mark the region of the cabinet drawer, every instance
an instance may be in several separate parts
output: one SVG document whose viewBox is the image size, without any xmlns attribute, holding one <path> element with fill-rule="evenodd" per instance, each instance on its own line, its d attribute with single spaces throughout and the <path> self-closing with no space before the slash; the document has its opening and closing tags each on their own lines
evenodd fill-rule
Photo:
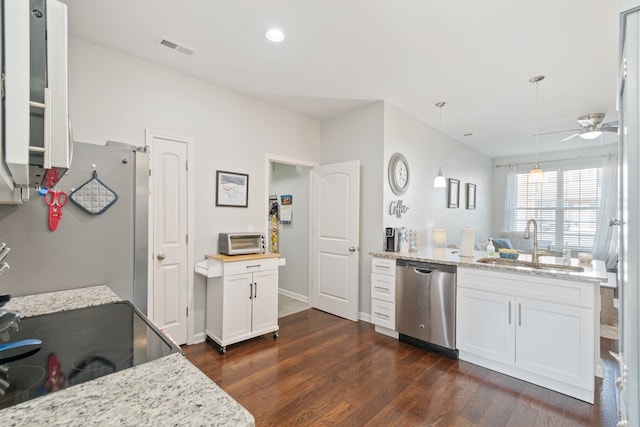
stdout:
<svg viewBox="0 0 640 427">
<path fill-rule="evenodd" d="M 278 270 L 278 258 L 267 258 L 265 259 L 259 259 L 253 260 L 225 262 L 223 268 L 223 275 L 232 275 L 236 274 L 249 273 L 257 271 L 272 270 Z"/>
<path fill-rule="evenodd" d="M 390 302 L 372 299 L 372 313 L 371 317 L 374 324 L 393 330 L 395 330 L 395 304 Z"/>
<path fill-rule="evenodd" d="M 396 264 L 395 259 L 383 258 L 377 258 L 375 256 L 372 260 L 372 273 L 395 276 L 395 270 Z"/>
<path fill-rule="evenodd" d="M 373 299 L 377 299 L 393 303 L 395 302 L 395 277 L 393 276 L 385 275 L 377 273 L 371 273 L 371 296 Z"/>
</svg>

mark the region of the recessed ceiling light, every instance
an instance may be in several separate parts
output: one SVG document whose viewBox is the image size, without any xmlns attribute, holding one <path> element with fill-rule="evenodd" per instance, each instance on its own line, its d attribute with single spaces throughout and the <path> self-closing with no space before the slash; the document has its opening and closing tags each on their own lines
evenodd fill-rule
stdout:
<svg viewBox="0 0 640 427">
<path fill-rule="evenodd" d="M 280 42 L 284 40 L 284 35 L 283 31 L 277 28 L 271 28 L 273 29 L 269 29 L 266 33 L 266 38 L 271 41 L 274 42 Z"/>
</svg>

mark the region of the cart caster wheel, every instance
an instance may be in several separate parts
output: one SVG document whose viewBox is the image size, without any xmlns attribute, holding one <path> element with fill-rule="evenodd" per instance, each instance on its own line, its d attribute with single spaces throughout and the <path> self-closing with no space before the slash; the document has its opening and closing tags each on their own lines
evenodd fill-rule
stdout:
<svg viewBox="0 0 640 427">
<path fill-rule="evenodd" d="M 277 332 L 273 332 L 273 338 L 276 339 L 279 337 L 279 333 L 276 331 Z"/>
<path fill-rule="evenodd" d="M 225 354 L 227 350 L 226 351 L 226 346 L 222 346 L 218 349 L 220 355 L 224 355 Z"/>
</svg>

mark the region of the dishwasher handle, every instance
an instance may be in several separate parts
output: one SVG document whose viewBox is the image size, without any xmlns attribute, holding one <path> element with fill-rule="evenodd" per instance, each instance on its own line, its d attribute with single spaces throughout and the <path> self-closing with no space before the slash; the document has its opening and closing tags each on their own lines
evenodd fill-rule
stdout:
<svg viewBox="0 0 640 427">
<path fill-rule="evenodd" d="M 416 270 L 416 272 L 420 272 L 417 270 L 436 272 L 450 273 L 457 274 L 457 269 L 455 265 L 437 263 L 403 259 L 396 259 L 396 265 L 397 269 L 406 268 L 410 268 Z"/>
<path fill-rule="evenodd" d="M 418 268 L 414 268 L 414 270 L 416 273 L 425 274 L 430 274 L 434 271 L 432 270 L 430 270 Z"/>
</svg>

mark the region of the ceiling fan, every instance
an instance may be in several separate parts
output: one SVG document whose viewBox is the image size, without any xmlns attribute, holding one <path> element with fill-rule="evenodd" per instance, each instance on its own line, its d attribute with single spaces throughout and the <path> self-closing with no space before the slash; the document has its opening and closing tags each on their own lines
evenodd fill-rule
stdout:
<svg viewBox="0 0 640 427">
<path fill-rule="evenodd" d="M 576 132 L 560 141 L 566 141 L 575 137 L 578 136 L 583 139 L 594 139 L 600 136 L 604 132 L 618 132 L 618 122 L 614 121 L 603 123 L 605 115 L 604 113 L 592 113 L 586 115 L 580 116 L 577 120 L 581 127 L 581 128 L 544 133 L 540 134 L 541 135 L 568 132 Z"/>
</svg>

